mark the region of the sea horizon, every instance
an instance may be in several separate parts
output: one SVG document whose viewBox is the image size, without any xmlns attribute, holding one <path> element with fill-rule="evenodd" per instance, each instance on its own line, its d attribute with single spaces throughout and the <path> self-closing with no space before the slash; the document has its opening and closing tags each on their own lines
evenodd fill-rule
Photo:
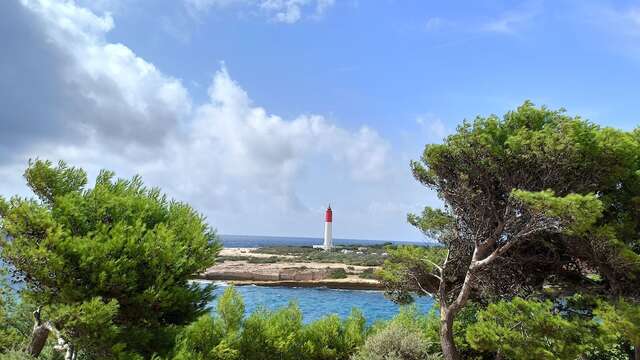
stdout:
<svg viewBox="0 0 640 360">
<path fill-rule="evenodd" d="M 291 236 L 257 235 L 233 234 L 218 234 L 223 246 L 227 248 L 259 247 L 278 246 L 309 246 L 317 244 L 322 244 L 323 240 L 321 237 Z M 426 240 L 422 241 L 396 240 L 364 239 L 340 238 L 333 239 L 335 245 L 377 245 L 389 243 L 396 245 L 438 246 L 439 244 L 434 242 L 430 242 Z"/>
</svg>

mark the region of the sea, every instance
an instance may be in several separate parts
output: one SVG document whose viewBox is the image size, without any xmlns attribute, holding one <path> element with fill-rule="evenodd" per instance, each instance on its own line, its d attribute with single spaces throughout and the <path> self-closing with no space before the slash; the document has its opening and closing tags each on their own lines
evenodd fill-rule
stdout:
<svg viewBox="0 0 640 360">
<path fill-rule="evenodd" d="M 360 309 L 369 325 L 378 320 L 386 320 L 391 318 L 399 312 L 400 306 L 386 298 L 383 291 L 365 290 L 344 290 L 323 288 L 269 287 L 249 285 L 236 287 L 244 301 L 247 315 L 259 308 L 265 308 L 273 310 L 286 306 L 292 301 L 297 303 L 301 310 L 304 322 L 310 322 L 330 314 L 336 314 L 343 318 L 349 315 L 353 307 Z M 322 243 L 322 239 L 318 238 L 288 237 L 229 235 L 220 235 L 221 241 L 225 247 L 261 247 L 289 245 L 294 246 L 309 246 Z M 383 244 L 389 241 L 375 240 L 334 239 L 334 243 L 340 245 L 362 245 Z M 433 300 L 429 297 L 418 297 L 415 302 L 420 311 L 427 312 L 433 305 Z M 212 311 L 216 308 L 217 299 L 229 285 L 223 282 L 216 282 L 215 297 L 211 304 Z M 433 244 L 414 242 L 390 241 L 395 244 L 410 244 L 428 246 Z M 12 282 L 12 286 L 17 290 L 21 288 L 22 284 Z M 4 266 L 0 261 L 0 267 Z"/>
<path fill-rule="evenodd" d="M 322 238 L 304 237 L 263 236 L 249 235 L 218 235 L 224 247 L 231 248 L 259 247 L 280 246 L 305 246 L 320 245 L 324 242 Z M 379 245 L 389 243 L 396 245 L 404 244 L 426 246 L 433 246 L 436 244 L 423 241 L 424 242 L 408 241 L 370 240 L 362 239 L 348 239 L 334 238 L 332 242 L 336 245 Z"/>
<path fill-rule="evenodd" d="M 343 318 L 349 315 L 353 307 L 357 308 L 363 313 L 369 325 L 378 320 L 387 320 L 395 316 L 400 311 L 400 306 L 386 298 L 383 291 L 365 290 L 345 290 L 322 288 L 269 287 L 250 285 L 236 288 L 243 298 L 246 312 L 249 313 L 261 307 L 273 310 L 285 306 L 290 302 L 296 302 L 301 310 L 304 322 L 310 322 L 330 314 L 336 314 Z M 290 245 L 295 246 L 309 246 L 323 243 L 321 238 L 232 235 L 220 235 L 224 247 L 261 247 Z M 423 242 L 414 242 L 350 239 L 334 239 L 334 244 L 341 245 L 365 245 L 382 244 L 389 242 L 396 244 L 410 244 L 426 246 L 433 245 Z M 433 299 L 429 297 L 418 297 L 415 303 L 420 311 L 427 312 L 433 305 Z M 216 295 L 222 294 L 228 285 L 223 282 L 216 282 Z M 215 308 L 216 300 L 211 305 Z"/>
</svg>

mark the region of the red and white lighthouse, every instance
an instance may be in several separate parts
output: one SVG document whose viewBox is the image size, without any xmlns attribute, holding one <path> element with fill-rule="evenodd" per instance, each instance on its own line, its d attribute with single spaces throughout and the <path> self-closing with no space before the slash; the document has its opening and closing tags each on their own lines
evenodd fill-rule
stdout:
<svg viewBox="0 0 640 360">
<path fill-rule="evenodd" d="M 331 250 L 333 246 L 332 235 L 332 210 L 330 206 L 331 205 L 329 205 L 325 213 L 325 221 L 324 238 L 324 242 L 323 246 L 324 250 Z"/>
</svg>

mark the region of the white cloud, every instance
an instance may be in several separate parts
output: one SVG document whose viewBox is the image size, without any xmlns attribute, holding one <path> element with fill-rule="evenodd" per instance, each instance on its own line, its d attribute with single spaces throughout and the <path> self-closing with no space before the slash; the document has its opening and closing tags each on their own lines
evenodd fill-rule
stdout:
<svg viewBox="0 0 640 360">
<path fill-rule="evenodd" d="M 608 2 L 586 2 L 581 4 L 576 11 L 579 21 L 578 26 L 586 26 L 585 30 L 595 30 L 599 36 L 592 36 L 591 42 L 602 41 L 602 48 L 616 52 L 621 52 L 626 56 L 630 56 L 636 60 L 640 58 L 640 46 L 638 46 L 640 37 L 640 6 L 636 5 L 626 6 Z"/>
<path fill-rule="evenodd" d="M 272 21 L 281 23 L 292 24 L 297 22 L 303 18 L 304 14 L 310 14 L 309 17 L 318 19 L 323 16 L 325 12 L 335 4 L 335 0 L 184 0 L 186 6 L 190 13 L 197 15 L 215 9 L 224 9 L 235 8 L 245 12 L 249 12 L 257 10 L 258 13 Z"/>
<path fill-rule="evenodd" d="M 535 16 L 535 12 L 525 11 L 517 11 L 515 12 L 508 12 L 501 15 L 500 16 L 485 23 L 480 26 L 480 30 L 487 32 L 490 32 L 506 34 L 512 34 L 517 32 L 520 28 L 526 24 Z"/>
<path fill-rule="evenodd" d="M 426 133 L 428 141 L 441 141 L 449 134 L 449 130 L 447 128 L 445 124 L 440 118 L 435 116 L 431 114 L 425 114 L 416 117 L 416 122 L 422 129 Z"/>
<path fill-rule="evenodd" d="M 13 97 L 0 98 L 0 137 L 6 139 L 11 156 L 0 156 L 0 174 L 7 175 L 0 178 L 2 191 L 21 192 L 16 187 L 20 181 L 20 169 L 29 157 L 42 157 L 54 160 L 62 159 L 95 173 L 100 167 L 111 168 L 124 177 L 140 172 L 150 184 L 160 186 L 171 195 L 193 204 L 206 213 L 215 215 L 215 225 L 237 232 L 245 222 L 262 231 L 278 232 L 270 225 L 295 226 L 280 220 L 274 221 L 274 212 L 308 212 L 308 207 L 299 195 L 298 180 L 308 168 L 339 169 L 335 176 L 346 177 L 351 184 L 375 183 L 386 179 L 390 145 L 372 129 L 365 126 L 353 131 L 342 128 L 320 115 L 300 115 L 288 121 L 255 104 L 243 88 L 233 80 L 224 66 L 215 75 L 208 91 L 209 99 L 205 104 L 195 104 L 180 80 L 165 74 L 123 44 L 109 43 L 104 36 L 115 26 L 110 15 L 99 16 L 70 2 L 23 0 L 22 4 L 2 3 L 0 13 L 14 15 L 7 25 L 13 37 L 28 36 L 28 41 L 18 38 L 0 58 L 0 71 L 6 63 L 17 71 L 21 78 L 0 78 L 0 91 L 8 94 L 17 83 L 29 84 L 29 92 L 14 92 Z M 28 60 L 35 56 L 39 62 L 32 68 Z M 22 50 L 33 47 L 39 50 L 34 54 Z M 46 72 L 32 71 L 45 65 Z M 285 227 L 279 231 L 292 231 Z"/>
<path fill-rule="evenodd" d="M 426 31 L 433 31 L 441 29 L 448 21 L 440 17 L 431 17 L 426 20 L 424 27 Z"/>
<path fill-rule="evenodd" d="M 587 14 L 587 19 L 611 33 L 615 33 L 619 35 L 637 40 L 640 35 L 640 7 L 617 8 L 610 5 L 599 4 L 597 7 L 587 7 L 585 10 Z"/>
<path fill-rule="evenodd" d="M 483 23 L 479 27 L 481 31 L 503 34 L 515 34 L 531 23 L 540 13 L 542 9 L 542 2 L 533 0 L 535 1 L 528 1 L 517 7 L 503 12 L 496 17 Z"/>
<path fill-rule="evenodd" d="M 463 33 L 478 33 L 515 34 L 527 27 L 541 12 L 541 5 L 539 1 L 528 1 L 521 6 L 500 12 L 496 16 L 492 16 L 487 18 L 475 17 L 463 20 L 451 18 L 445 18 L 434 16 L 427 18 L 424 24 L 424 30 L 428 32 L 433 32 L 445 30 Z"/>
<path fill-rule="evenodd" d="M 297 204 L 297 198 L 291 184 L 310 157 L 320 155 L 346 162 L 346 169 L 354 180 L 379 180 L 384 176 L 389 146 L 374 130 L 364 127 L 353 134 L 333 124 L 320 115 L 302 115 L 290 121 L 269 113 L 264 108 L 254 105 L 248 95 L 230 76 L 224 67 L 215 75 L 209 91 L 210 102 L 196 108 L 194 117 L 184 140 L 188 145 L 174 144 L 172 152 L 185 161 L 194 161 L 193 167 L 201 164 L 213 168 L 227 182 L 248 189 L 259 187 L 261 192 L 267 191 L 289 204 Z M 202 184 L 195 184 L 195 188 L 203 191 L 211 186 L 210 177 L 202 177 Z"/>
<path fill-rule="evenodd" d="M 109 15 L 99 16 L 70 2 L 23 0 L 24 6 L 34 13 L 43 30 L 43 41 L 51 48 L 43 57 L 57 51 L 66 61 L 54 64 L 51 71 L 59 74 L 59 78 L 44 80 L 60 82 L 54 85 L 69 89 L 69 99 L 60 99 L 57 108 L 62 110 L 59 118 L 79 134 L 79 140 L 96 137 L 96 140 L 116 143 L 120 146 L 146 147 L 169 135 L 179 122 L 190 114 L 191 100 L 181 81 L 162 73 L 152 64 L 139 57 L 125 45 L 106 42 L 104 35 L 114 27 L 113 19 Z"/>
<path fill-rule="evenodd" d="M 320 16 L 324 14 L 326 10 L 330 8 L 335 4 L 335 0 L 317 0 L 316 5 L 316 15 Z"/>
</svg>

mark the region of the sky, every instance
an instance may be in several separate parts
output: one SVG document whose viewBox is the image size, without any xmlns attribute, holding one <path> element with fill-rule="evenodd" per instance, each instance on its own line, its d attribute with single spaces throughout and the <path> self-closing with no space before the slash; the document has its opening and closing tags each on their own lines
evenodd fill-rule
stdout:
<svg viewBox="0 0 640 360">
<path fill-rule="evenodd" d="M 410 174 L 409 160 L 419 158 L 426 143 L 439 143 L 465 119 L 509 112 L 528 99 L 539 105 L 563 109 L 599 124 L 629 130 L 636 127 L 640 86 L 640 2 L 583 0 L 527 1 L 315 0 L 0 0 L 0 196 L 32 196 L 21 177 L 29 159 L 61 160 L 87 170 L 91 183 L 100 169 L 110 169 L 125 179 L 139 173 L 147 185 L 160 187 L 169 197 L 192 204 L 220 234 L 230 234 L 322 237 L 324 210 L 329 202 L 334 210 L 334 237 L 345 238 L 418 241 L 423 237 L 406 223 L 406 213 L 441 205 L 435 193 L 417 183 Z"/>
</svg>

